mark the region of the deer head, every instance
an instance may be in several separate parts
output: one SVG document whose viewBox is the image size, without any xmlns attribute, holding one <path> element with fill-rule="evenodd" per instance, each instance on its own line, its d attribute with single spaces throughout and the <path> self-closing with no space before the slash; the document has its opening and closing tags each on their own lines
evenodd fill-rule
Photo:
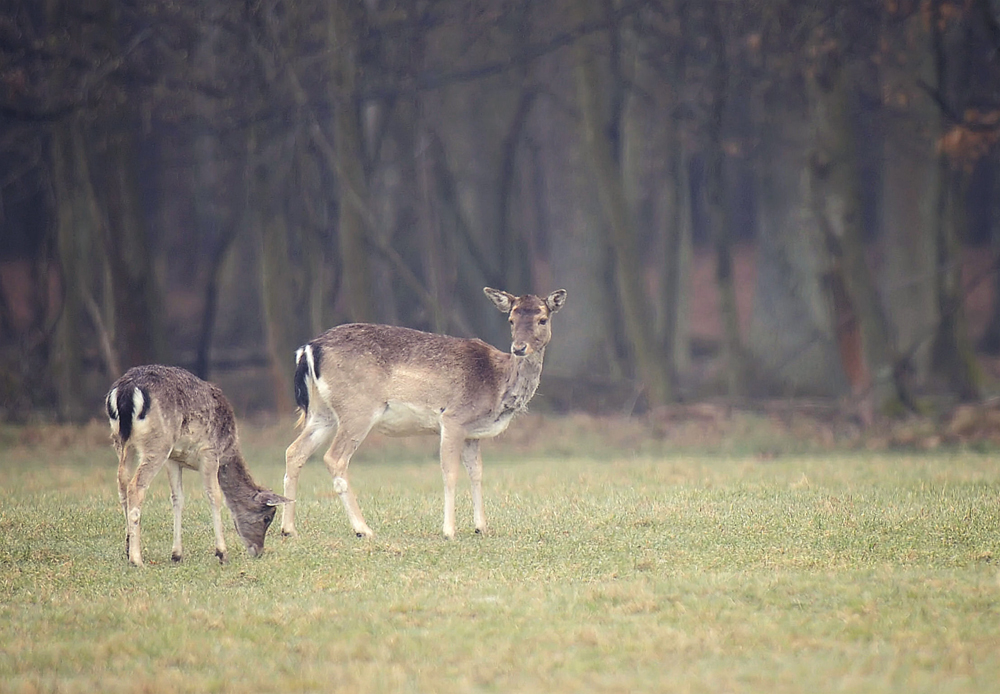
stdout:
<svg viewBox="0 0 1000 694">
<path fill-rule="evenodd" d="M 504 291 L 486 287 L 484 292 L 501 312 L 508 313 L 512 340 L 510 351 L 514 356 L 523 357 L 543 350 L 551 338 L 550 315 L 560 309 L 565 302 L 566 291 L 561 289 L 553 292 L 543 299 L 531 294 L 518 297 Z"/>
<path fill-rule="evenodd" d="M 236 528 L 249 553 L 253 557 L 257 557 L 263 552 L 266 533 L 275 516 L 277 506 L 288 502 L 289 500 L 273 492 L 266 490 L 254 491 L 248 498 L 229 504 Z"/>
</svg>

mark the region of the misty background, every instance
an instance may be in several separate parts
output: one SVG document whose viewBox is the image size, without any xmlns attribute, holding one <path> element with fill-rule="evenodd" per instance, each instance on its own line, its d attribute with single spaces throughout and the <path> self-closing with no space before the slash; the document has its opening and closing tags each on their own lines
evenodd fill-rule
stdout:
<svg viewBox="0 0 1000 694">
<path fill-rule="evenodd" d="M 35 416 L 75 421 L 102 416 L 101 399 L 112 381 L 131 365 L 156 362 L 181 365 L 223 386 L 239 413 L 292 411 L 293 350 L 327 328 L 346 321 L 384 322 L 508 344 L 507 323 L 481 292 L 485 284 L 519 294 L 566 290 L 534 408 L 628 413 L 679 401 L 789 397 L 830 398 L 862 421 L 919 409 L 928 398 L 976 402 L 992 392 L 1000 343 L 1000 3 L 995 0 L 396 0 L 7 0 L 0 12 L 0 420 L 23 421 Z"/>
</svg>

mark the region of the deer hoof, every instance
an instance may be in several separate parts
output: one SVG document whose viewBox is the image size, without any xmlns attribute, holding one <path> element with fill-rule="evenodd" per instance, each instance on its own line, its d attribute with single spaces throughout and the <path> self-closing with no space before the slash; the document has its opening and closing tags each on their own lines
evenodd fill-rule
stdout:
<svg viewBox="0 0 1000 694">
<path fill-rule="evenodd" d="M 172 554 L 171 557 L 171 561 L 174 563 L 181 563 L 182 561 L 182 555 L 180 554 Z"/>
</svg>

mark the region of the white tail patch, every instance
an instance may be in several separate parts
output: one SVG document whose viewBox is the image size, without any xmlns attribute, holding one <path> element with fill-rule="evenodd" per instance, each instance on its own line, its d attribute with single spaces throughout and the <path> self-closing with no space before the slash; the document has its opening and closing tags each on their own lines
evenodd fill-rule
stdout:
<svg viewBox="0 0 1000 694">
<path fill-rule="evenodd" d="M 145 404 L 145 399 L 140 388 L 134 388 L 133 395 L 134 417 L 138 417 L 142 410 Z"/>
<path fill-rule="evenodd" d="M 310 377 L 316 380 L 316 374 L 313 350 L 311 346 L 307 344 L 301 349 L 305 352 Z"/>
<path fill-rule="evenodd" d="M 120 429 L 118 408 L 117 403 L 117 388 L 113 388 L 107 396 L 107 408 L 109 416 L 109 420 L 112 431 L 114 435 L 118 435 Z"/>
<path fill-rule="evenodd" d="M 140 414 L 141 414 L 145 405 L 145 398 L 140 388 L 135 386 L 132 397 L 133 405 L 132 419 L 133 431 L 141 427 L 145 420 L 140 418 Z"/>
</svg>

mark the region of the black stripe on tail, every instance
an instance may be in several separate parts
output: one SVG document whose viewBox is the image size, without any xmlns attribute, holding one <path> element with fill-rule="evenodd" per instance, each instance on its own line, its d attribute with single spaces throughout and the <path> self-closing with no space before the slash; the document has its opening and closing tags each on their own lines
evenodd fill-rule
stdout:
<svg viewBox="0 0 1000 694">
<path fill-rule="evenodd" d="M 119 387 L 117 394 L 117 404 L 119 427 L 119 437 L 124 445 L 129 439 L 131 434 L 134 419 L 143 420 L 148 413 L 151 400 L 147 391 L 130 384 Z M 134 412 L 134 392 L 137 388 L 143 396 L 143 405 L 137 417 Z M 109 401 L 107 405 L 109 417 L 115 418 Z"/>
<path fill-rule="evenodd" d="M 306 380 L 308 373 L 308 360 L 304 349 L 299 356 L 294 377 L 294 396 L 297 406 L 301 408 L 304 413 L 308 413 L 309 395 Z"/>
</svg>

